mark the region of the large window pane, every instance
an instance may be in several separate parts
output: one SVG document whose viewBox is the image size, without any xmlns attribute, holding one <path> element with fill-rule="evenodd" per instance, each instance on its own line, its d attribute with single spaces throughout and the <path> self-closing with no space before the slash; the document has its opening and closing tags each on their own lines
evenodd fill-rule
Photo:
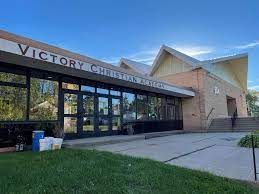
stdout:
<svg viewBox="0 0 259 194">
<path fill-rule="evenodd" d="M 77 112 L 77 95 L 75 94 L 65 93 L 64 96 L 64 114 L 76 114 Z"/>
<path fill-rule="evenodd" d="M 77 133 L 77 118 L 75 117 L 64 117 L 64 132 L 67 133 Z"/>
<path fill-rule="evenodd" d="M 120 99 L 112 99 L 112 114 L 115 115 L 120 115 Z"/>
<path fill-rule="evenodd" d="M 83 108 L 84 114 L 94 114 L 94 96 L 84 95 L 83 96 Z"/>
<path fill-rule="evenodd" d="M 158 116 L 158 111 L 157 113 L 158 108 L 158 104 L 157 99 L 156 97 L 150 97 L 152 96 L 148 97 L 149 114 L 149 119 L 152 120 L 156 120 Z"/>
<path fill-rule="evenodd" d="M 148 119 L 147 112 L 149 111 L 147 111 L 148 109 L 147 96 L 143 95 L 137 95 L 137 119 L 140 120 L 144 120 Z"/>
<path fill-rule="evenodd" d="M 165 98 L 158 98 L 158 119 L 161 120 L 166 120 L 166 102 Z"/>
<path fill-rule="evenodd" d="M 108 118 L 104 118 L 100 117 L 99 120 L 99 130 L 102 131 L 108 131 L 109 129 L 109 122 Z"/>
<path fill-rule="evenodd" d="M 99 100 L 98 104 L 99 106 L 98 105 L 99 115 L 108 115 L 108 98 L 102 97 L 97 98 L 99 99 L 98 102 Z"/>
<path fill-rule="evenodd" d="M 94 117 L 84 117 L 83 120 L 83 131 L 94 131 Z"/>
<path fill-rule="evenodd" d="M 120 128 L 120 117 L 113 117 L 112 120 L 112 130 L 119 130 Z"/>
<path fill-rule="evenodd" d="M 22 84 L 26 84 L 26 76 L 22 75 L 19 75 L 10 73 L 0 72 L 0 81 L 5 82 L 17 83 Z"/>
<path fill-rule="evenodd" d="M 27 89 L 25 88 L 14 87 L 4 86 L 0 86 L 0 119 L 1 121 L 12 120 L 12 121 L 17 120 L 25 120 L 26 118 L 26 99 Z"/>
<path fill-rule="evenodd" d="M 167 107 L 167 120 L 175 120 L 175 106 L 171 104 L 168 104 Z"/>
<path fill-rule="evenodd" d="M 124 122 L 126 121 L 135 120 L 136 118 L 136 112 L 135 99 L 135 95 L 131 93 L 123 93 L 123 118 Z"/>
<path fill-rule="evenodd" d="M 30 111 L 30 119 L 37 120 L 56 120 L 57 118 L 58 106 L 58 82 L 54 81 L 47 80 L 34 78 L 31 78 L 31 86 Z"/>
</svg>

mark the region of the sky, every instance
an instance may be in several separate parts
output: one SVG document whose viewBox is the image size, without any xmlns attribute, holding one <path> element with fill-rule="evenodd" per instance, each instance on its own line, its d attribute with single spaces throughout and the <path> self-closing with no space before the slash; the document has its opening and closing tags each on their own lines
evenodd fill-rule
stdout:
<svg viewBox="0 0 259 194">
<path fill-rule="evenodd" d="M 117 64 L 121 57 L 127 58 L 151 65 L 162 44 L 164 44 L 200 60 L 203 60 L 247 52 L 249 56 L 248 88 L 259 90 L 259 0 L 219 0 L 215 1 L 201 0 L 190 1 L 184 0 L 179 1 L 169 0 L 78 0 L 71 1 L 59 0 L 46 0 L 42 1 L 28 0 L 10 0 L 8 1 L 1 1 L 0 22 L 0 29 L 4 30 L 50 44 L 101 60 L 114 64 Z"/>
</svg>

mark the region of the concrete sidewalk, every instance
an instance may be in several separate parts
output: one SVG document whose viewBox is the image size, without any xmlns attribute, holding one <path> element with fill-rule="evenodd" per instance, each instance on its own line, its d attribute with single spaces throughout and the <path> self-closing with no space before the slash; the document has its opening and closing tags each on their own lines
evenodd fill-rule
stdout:
<svg viewBox="0 0 259 194">
<path fill-rule="evenodd" d="M 133 156 L 151 159 L 178 166 L 205 171 L 222 176 L 237 179 L 254 181 L 252 154 L 252 150 L 248 148 L 241 148 L 237 146 L 237 141 L 247 133 L 194 133 L 192 134 L 182 134 L 143 140 L 144 139 L 140 139 L 128 142 L 124 142 L 113 144 L 94 146 L 94 149 L 107 151 Z M 259 170 L 259 149 L 256 149 L 256 153 L 258 157 L 257 164 Z"/>
</svg>

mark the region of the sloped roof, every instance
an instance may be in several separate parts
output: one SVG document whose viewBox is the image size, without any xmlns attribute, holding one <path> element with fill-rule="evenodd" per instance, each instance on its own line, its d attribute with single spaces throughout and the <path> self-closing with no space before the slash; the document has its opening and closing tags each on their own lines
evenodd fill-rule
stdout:
<svg viewBox="0 0 259 194">
<path fill-rule="evenodd" d="M 221 67 L 223 66 L 228 69 L 229 72 L 231 72 L 231 76 L 237 81 L 239 86 L 246 90 L 247 89 L 247 85 L 248 63 L 248 55 L 247 53 L 243 53 L 234 55 L 226 56 L 208 60 L 201 61 L 187 55 L 176 50 L 165 45 L 162 45 L 153 63 L 151 73 L 150 71 L 150 76 L 152 76 L 158 68 L 161 63 L 161 60 L 163 60 L 163 56 L 167 53 L 168 53 L 178 58 L 193 67 L 193 69 L 198 68 L 203 68 L 210 72 L 227 81 L 229 81 L 226 76 L 222 75 L 223 74 L 218 72 L 223 71 L 225 69 Z"/>
<path fill-rule="evenodd" d="M 150 75 L 153 75 L 154 73 L 157 69 L 159 67 L 160 61 L 161 60 L 163 56 L 166 52 L 174 56 L 175 56 L 185 62 L 193 66 L 194 68 L 198 63 L 199 65 L 200 61 L 183 53 L 165 45 L 162 45 L 153 63 L 151 73 L 150 71 Z"/>
<path fill-rule="evenodd" d="M 131 68 L 134 71 L 145 75 L 149 75 L 151 71 L 151 68 L 153 68 L 149 65 L 148 65 L 138 62 L 128 59 L 124 58 L 121 58 L 120 63 L 119 61 L 119 66 L 122 67 L 123 65 L 124 64 Z"/>
</svg>

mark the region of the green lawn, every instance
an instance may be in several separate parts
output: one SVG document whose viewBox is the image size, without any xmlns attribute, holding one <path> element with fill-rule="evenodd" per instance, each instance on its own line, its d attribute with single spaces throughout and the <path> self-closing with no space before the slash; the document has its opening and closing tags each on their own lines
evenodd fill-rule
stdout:
<svg viewBox="0 0 259 194">
<path fill-rule="evenodd" d="M 250 185 L 219 177 L 210 174 L 177 167 L 149 160 L 140 159 L 103 152 L 74 150 L 64 149 L 59 151 L 36 153 L 29 152 L 4 154 L 0 154 L 0 193 L 94 193 L 186 193 L 246 193 L 259 193 L 259 191 Z"/>
</svg>

